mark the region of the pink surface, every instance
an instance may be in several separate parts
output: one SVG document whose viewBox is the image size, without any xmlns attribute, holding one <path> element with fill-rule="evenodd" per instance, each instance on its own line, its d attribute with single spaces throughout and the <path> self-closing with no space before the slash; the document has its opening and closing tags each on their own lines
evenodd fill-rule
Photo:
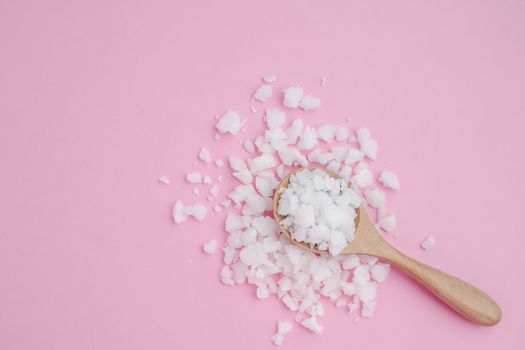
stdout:
<svg viewBox="0 0 525 350">
<path fill-rule="evenodd" d="M 170 220 L 170 205 L 177 199 L 192 200 L 191 187 L 179 185 L 185 171 L 191 169 L 199 146 L 208 145 L 216 155 L 226 156 L 238 144 L 232 139 L 219 144 L 211 140 L 213 116 L 230 107 L 248 116 L 249 98 L 264 72 L 279 76 L 278 88 L 298 82 L 323 100 L 323 108 L 308 118 L 313 125 L 352 117 L 351 127 L 368 125 L 380 143 L 379 163 L 399 173 L 403 190 L 389 201 L 398 218 L 396 246 L 417 258 L 463 277 L 491 294 L 503 306 L 503 321 L 493 329 L 475 326 L 458 317 L 413 282 L 395 270 L 379 290 L 378 305 L 374 318 L 355 323 L 342 311 L 330 306 L 321 322 L 325 325 L 324 336 L 316 336 L 297 326 L 285 341 L 285 348 L 321 349 L 378 348 L 382 346 L 410 349 L 523 349 L 525 324 L 523 230 L 525 98 L 525 1 L 496 1 L 184 1 L 148 1 L 4 1 L 0 1 L 0 343 L 0 349 L 262 349 L 273 348 L 268 339 L 273 333 L 276 319 L 292 319 L 292 315 L 275 299 L 256 301 L 252 287 L 225 288 L 217 278 L 221 255 L 205 256 L 200 251 L 201 242 L 221 235 L 222 216 L 213 215 L 202 225 L 189 222 L 177 228 Z M 426 253 L 417 246 L 427 234 L 435 234 L 439 244 Z M 170 176 L 176 183 L 166 187 L 155 180 L 160 175 Z M 327 76 L 326 87 L 319 87 L 320 76 Z"/>
</svg>

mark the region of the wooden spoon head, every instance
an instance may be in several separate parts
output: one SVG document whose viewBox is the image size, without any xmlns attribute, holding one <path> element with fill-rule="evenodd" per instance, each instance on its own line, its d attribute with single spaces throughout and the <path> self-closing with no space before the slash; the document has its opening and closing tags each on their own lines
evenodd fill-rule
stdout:
<svg viewBox="0 0 525 350">
<path fill-rule="evenodd" d="M 355 237 L 353 241 L 349 243 L 342 253 L 360 253 L 374 255 L 373 250 L 366 248 L 370 245 L 366 244 L 368 240 L 365 234 L 371 235 L 375 235 L 381 238 L 373 226 L 364 209 L 361 207 L 356 209 L 357 215 L 355 219 L 355 225 L 356 229 L 355 233 Z M 325 251 L 312 248 L 306 243 L 297 241 L 292 238 L 290 232 L 279 223 L 285 218 L 277 213 L 278 204 L 280 199 L 280 190 L 287 187 L 290 181 L 290 177 L 296 173 L 306 169 L 312 170 L 319 169 L 325 172 L 332 177 L 337 178 L 342 178 L 337 174 L 324 168 L 316 167 L 303 167 L 293 171 L 282 179 L 273 196 L 273 215 L 282 233 L 293 243 L 300 247 L 318 254 L 328 252 L 328 250 Z"/>
</svg>

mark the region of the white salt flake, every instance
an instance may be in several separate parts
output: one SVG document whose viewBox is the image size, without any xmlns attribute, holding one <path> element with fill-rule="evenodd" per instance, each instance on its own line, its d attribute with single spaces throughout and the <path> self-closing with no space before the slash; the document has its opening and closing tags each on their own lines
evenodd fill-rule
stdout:
<svg viewBox="0 0 525 350">
<path fill-rule="evenodd" d="M 321 104 L 320 98 L 316 98 L 308 95 L 306 95 L 301 98 L 299 105 L 299 107 L 305 111 L 307 111 L 319 108 Z"/>
<path fill-rule="evenodd" d="M 347 128 L 343 126 L 338 126 L 335 131 L 335 135 L 336 141 L 340 142 L 348 140 L 349 132 Z"/>
<path fill-rule="evenodd" d="M 198 156 L 200 160 L 206 163 L 209 163 L 211 160 L 211 158 L 209 150 L 203 147 L 202 147 L 199 152 Z"/>
<path fill-rule="evenodd" d="M 380 228 L 389 233 L 393 231 L 396 225 L 396 218 L 394 214 L 389 214 L 391 215 L 381 216 L 378 220 L 378 224 Z"/>
<path fill-rule="evenodd" d="M 240 130 L 242 126 L 241 120 L 237 112 L 231 111 L 225 112 L 216 125 L 217 130 L 222 134 L 226 133 L 237 134 Z"/>
<path fill-rule="evenodd" d="M 222 159 L 218 159 L 214 161 L 214 163 L 217 167 L 221 168 L 220 167 L 224 166 L 224 161 Z"/>
<path fill-rule="evenodd" d="M 323 330 L 323 327 L 317 323 L 317 320 L 315 316 L 313 316 L 311 317 L 306 319 L 301 322 L 300 324 L 304 327 L 313 332 L 317 334 L 321 334 Z"/>
<path fill-rule="evenodd" d="M 259 101 L 264 102 L 268 100 L 272 95 L 272 88 L 270 85 L 264 84 L 257 89 L 254 95 L 254 98 Z"/>
<path fill-rule="evenodd" d="M 267 108 L 264 120 L 265 119 L 268 129 L 272 129 L 279 128 L 284 124 L 285 120 L 285 113 L 276 108 L 273 109 L 268 109 Z"/>
<path fill-rule="evenodd" d="M 277 81 L 277 79 L 276 75 L 272 74 L 268 75 L 263 76 L 263 81 L 267 83 L 273 83 Z"/>
<path fill-rule="evenodd" d="M 380 283 L 385 281 L 389 273 L 390 269 L 390 264 L 379 263 L 372 266 L 371 271 L 371 276 L 375 281 L 380 282 Z"/>
<path fill-rule="evenodd" d="M 253 140 L 247 139 L 243 141 L 243 146 L 246 151 L 251 154 L 255 152 L 255 147 L 252 141 Z"/>
<path fill-rule="evenodd" d="M 214 254 L 217 246 L 217 240 L 213 239 L 215 240 L 211 240 L 203 244 L 203 251 L 207 254 Z"/>
<path fill-rule="evenodd" d="M 234 156 L 230 156 L 228 159 L 229 161 L 230 167 L 234 170 L 238 172 L 243 171 L 245 168 L 246 170 L 246 163 L 242 160 L 239 158 Z"/>
<path fill-rule="evenodd" d="M 186 181 L 193 184 L 202 183 L 203 178 L 201 173 L 197 171 L 193 171 L 195 172 L 188 173 L 186 176 Z"/>
<path fill-rule="evenodd" d="M 386 198 L 385 194 L 382 190 L 376 189 L 373 189 L 365 191 L 365 197 L 369 205 L 375 208 L 383 208 L 385 204 Z"/>
<path fill-rule="evenodd" d="M 378 180 L 384 187 L 396 190 L 399 190 L 400 186 L 399 181 L 397 175 L 391 172 L 387 171 L 382 171 L 378 179 Z"/>
<path fill-rule="evenodd" d="M 327 125 L 322 125 L 317 128 L 317 133 L 319 138 L 325 142 L 329 143 L 333 141 L 335 136 L 336 128 L 338 128 L 334 125 L 325 124 Z"/>
<path fill-rule="evenodd" d="M 303 88 L 301 87 L 289 87 L 284 90 L 284 94 L 283 105 L 290 108 L 295 108 L 299 107 L 299 104 L 303 95 Z"/>
<path fill-rule="evenodd" d="M 300 136 L 300 138 L 298 146 L 299 149 L 303 149 L 308 150 L 314 148 L 314 147 L 318 142 L 316 133 L 316 129 L 315 129 L 311 127 L 306 127 Z"/>
<path fill-rule="evenodd" d="M 421 242 L 420 247 L 426 250 L 428 250 L 432 248 L 436 243 L 436 240 L 434 236 L 432 235 L 427 237 Z"/>
<path fill-rule="evenodd" d="M 169 185 L 171 183 L 170 179 L 164 176 L 162 176 L 158 178 L 158 181 L 164 184 Z"/>
</svg>

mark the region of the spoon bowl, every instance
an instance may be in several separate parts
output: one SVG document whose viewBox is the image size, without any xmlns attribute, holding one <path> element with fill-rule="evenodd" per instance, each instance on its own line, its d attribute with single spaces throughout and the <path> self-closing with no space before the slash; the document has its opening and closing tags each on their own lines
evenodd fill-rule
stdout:
<svg viewBox="0 0 525 350">
<path fill-rule="evenodd" d="M 475 323 L 488 326 L 496 325 L 501 320 L 501 310 L 497 303 L 488 295 L 479 289 L 456 277 L 424 264 L 403 254 L 387 242 L 377 230 L 367 213 L 363 205 L 356 209 L 357 214 L 355 220 L 355 237 L 344 249 L 341 254 L 363 254 L 375 256 L 384 259 L 405 272 L 424 286 L 445 303 L 465 318 Z M 291 176 L 306 169 L 313 170 L 317 167 L 308 167 L 295 170 L 282 179 L 273 196 L 273 215 L 282 233 L 293 243 L 302 248 L 318 254 L 329 253 L 311 247 L 307 243 L 294 240 L 288 230 L 279 223 L 285 218 L 277 213 L 282 188 L 286 188 L 289 184 Z M 318 168 L 335 178 L 341 178 L 337 174 L 322 168 Z"/>
</svg>

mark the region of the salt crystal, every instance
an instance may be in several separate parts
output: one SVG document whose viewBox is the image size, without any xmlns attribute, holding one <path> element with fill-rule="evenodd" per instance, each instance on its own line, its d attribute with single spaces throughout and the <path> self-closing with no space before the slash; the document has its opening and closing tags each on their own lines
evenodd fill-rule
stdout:
<svg viewBox="0 0 525 350">
<path fill-rule="evenodd" d="M 252 172 L 257 172 L 270 168 L 274 167 L 276 164 L 274 157 L 270 154 L 264 154 L 260 156 L 249 160 L 248 161 L 248 165 Z"/>
<path fill-rule="evenodd" d="M 299 149 L 306 149 L 304 150 L 312 149 L 318 142 L 315 129 L 311 127 L 306 127 L 300 136 L 300 138 L 298 146 Z"/>
<path fill-rule="evenodd" d="M 185 212 L 186 210 L 187 215 L 192 216 L 198 221 L 202 221 L 205 217 L 207 213 L 207 208 L 204 206 L 198 203 L 185 207 Z"/>
<path fill-rule="evenodd" d="M 317 128 L 317 133 L 319 138 L 325 142 L 329 143 L 333 141 L 335 136 L 336 128 L 336 126 L 327 124 L 328 125 L 322 125 Z"/>
<path fill-rule="evenodd" d="M 256 113 L 257 111 L 255 107 L 256 106 L 251 105 L 250 108 L 250 110 L 252 113 Z"/>
<path fill-rule="evenodd" d="M 381 216 L 378 221 L 378 225 L 385 231 L 388 232 L 392 232 L 394 229 L 396 225 L 396 218 L 394 214 L 392 214 L 385 216 Z"/>
<path fill-rule="evenodd" d="M 380 282 L 380 283 L 385 281 L 389 273 L 390 269 L 390 265 L 388 264 L 379 263 L 372 266 L 371 271 L 371 276 L 375 281 Z"/>
<path fill-rule="evenodd" d="M 382 171 L 378 179 L 378 180 L 384 187 L 396 190 L 398 190 L 400 187 L 399 181 L 397 175 L 391 172 L 387 171 Z"/>
<path fill-rule="evenodd" d="M 302 132 L 304 127 L 303 122 L 301 119 L 298 118 L 293 121 L 291 125 L 286 131 L 288 142 L 290 144 L 295 144 L 297 141 Z"/>
<path fill-rule="evenodd" d="M 183 222 L 185 221 L 187 217 L 187 213 L 185 212 L 183 203 L 180 201 L 176 201 L 172 209 L 172 215 L 174 222 L 178 224 Z"/>
<path fill-rule="evenodd" d="M 202 175 L 200 172 L 196 171 L 189 173 L 186 176 L 186 181 L 190 183 L 196 184 L 197 183 L 202 183 Z"/>
<path fill-rule="evenodd" d="M 259 101 L 264 102 L 268 100 L 272 95 L 272 88 L 270 85 L 264 84 L 257 89 L 254 95 L 254 98 Z"/>
<path fill-rule="evenodd" d="M 268 129 L 272 129 L 279 128 L 282 126 L 285 121 L 285 113 L 276 108 L 272 109 L 267 109 L 266 112 L 265 119 Z"/>
<path fill-rule="evenodd" d="M 385 204 L 385 200 L 386 200 L 385 194 L 382 190 L 376 189 L 370 189 L 372 190 L 365 191 L 365 197 L 369 205 L 375 208 L 383 208 Z"/>
<path fill-rule="evenodd" d="M 425 240 L 422 241 L 420 245 L 422 249 L 428 250 L 432 248 L 436 243 L 436 241 L 435 237 L 431 235 L 431 236 L 426 237 Z"/>
<path fill-rule="evenodd" d="M 283 105 L 286 107 L 292 108 L 296 108 L 298 107 L 300 102 L 303 95 L 303 91 L 302 87 L 290 87 L 284 90 L 284 94 Z"/>
<path fill-rule="evenodd" d="M 241 130 L 242 124 L 239 116 L 236 112 L 232 111 L 225 112 L 216 125 L 217 130 L 222 134 L 227 133 L 236 134 Z"/>
<path fill-rule="evenodd" d="M 203 147 L 202 147 L 199 152 L 198 156 L 200 160 L 206 163 L 209 163 L 211 160 L 211 158 L 209 150 Z"/>
<path fill-rule="evenodd" d="M 220 189 L 216 186 L 214 185 L 210 188 L 209 192 L 211 196 L 216 197 L 217 197 L 218 194 Z"/>
<path fill-rule="evenodd" d="M 171 181 L 170 180 L 170 179 L 164 176 L 162 176 L 158 178 L 158 181 L 167 185 L 169 185 Z"/>
<path fill-rule="evenodd" d="M 193 194 L 195 195 L 199 195 L 200 193 L 199 189 L 198 188 L 194 188 L 192 191 Z"/>
<path fill-rule="evenodd" d="M 246 139 L 243 143 L 243 145 L 246 151 L 251 154 L 255 152 L 255 147 L 253 143 L 250 139 Z"/>
<path fill-rule="evenodd" d="M 220 167 L 224 166 L 224 161 L 222 159 L 218 159 L 214 161 L 214 163 L 217 167 L 221 168 Z"/>
<path fill-rule="evenodd" d="M 211 178 L 208 176 L 204 176 L 203 179 L 203 183 L 206 184 L 211 184 Z"/>
<path fill-rule="evenodd" d="M 230 167 L 234 170 L 238 172 L 242 171 L 242 170 L 246 169 L 246 163 L 242 160 L 239 158 L 234 156 L 230 156 L 228 159 L 229 161 Z"/>
<path fill-rule="evenodd" d="M 323 329 L 323 327 L 317 323 L 317 320 L 315 316 L 313 316 L 311 317 L 306 319 L 301 322 L 300 324 L 304 327 L 313 332 L 317 334 L 321 334 Z"/>
<path fill-rule="evenodd" d="M 234 172 L 233 175 L 236 178 L 240 181 L 245 184 L 249 184 L 253 182 L 253 177 L 251 173 L 248 169 L 243 169 L 242 171 L 238 172 Z"/>
<path fill-rule="evenodd" d="M 272 74 L 268 75 L 263 76 L 263 81 L 267 83 L 273 83 L 278 80 L 277 79 L 276 75 Z"/>
<path fill-rule="evenodd" d="M 214 212 L 219 213 L 223 210 L 222 209 L 221 206 L 217 205 L 216 204 L 213 208 Z"/>
<path fill-rule="evenodd" d="M 369 186 L 373 183 L 373 178 L 372 174 L 369 169 L 365 169 L 360 171 L 352 177 L 351 182 L 360 188 L 363 188 Z"/>
<path fill-rule="evenodd" d="M 221 137 L 219 133 L 215 133 L 213 138 L 214 138 L 215 141 L 219 141 Z"/>
<path fill-rule="evenodd" d="M 217 240 L 213 239 L 215 240 L 211 240 L 203 244 L 203 251 L 207 254 L 214 254 L 217 246 Z"/>
<path fill-rule="evenodd" d="M 299 104 L 299 107 L 305 111 L 316 109 L 320 107 L 321 103 L 320 99 L 308 95 L 304 95 L 306 96 L 303 96 Z"/>
<path fill-rule="evenodd" d="M 349 133 L 347 128 L 343 126 L 338 126 L 335 131 L 335 135 L 336 141 L 340 142 L 344 141 L 348 139 Z"/>
</svg>

